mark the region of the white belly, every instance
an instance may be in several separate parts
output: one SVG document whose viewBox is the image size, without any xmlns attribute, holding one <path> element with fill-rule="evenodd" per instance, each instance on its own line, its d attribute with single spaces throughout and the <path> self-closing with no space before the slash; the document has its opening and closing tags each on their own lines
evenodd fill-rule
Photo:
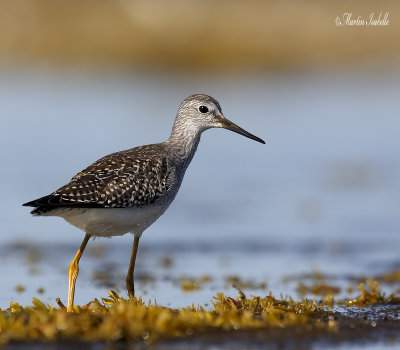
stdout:
<svg viewBox="0 0 400 350">
<path fill-rule="evenodd" d="M 137 208 L 65 208 L 55 209 L 43 215 L 48 216 L 58 216 L 63 217 L 66 221 L 87 233 L 97 236 L 107 237 L 126 234 L 124 233 L 133 232 L 137 237 L 141 235 L 143 231 L 153 223 L 164 213 L 168 206 L 158 205 L 153 206 Z"/>
</svg>

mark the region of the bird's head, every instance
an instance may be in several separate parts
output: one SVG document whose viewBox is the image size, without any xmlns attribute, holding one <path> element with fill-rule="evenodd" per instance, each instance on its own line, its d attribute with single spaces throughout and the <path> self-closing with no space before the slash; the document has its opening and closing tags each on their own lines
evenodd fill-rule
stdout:
<svg viewBox="0 0 400 350">
<path fill-rule="evenodd" d="M 226 118 L 223 114 L 219 103 L 213 98 L 207 95 L 201 94 L 196 94 L 188 97 L 183 101 L 179 109 L 176 122 L 181 127 L 193 129 L 200 133 L 210 128 L 222 128 L 227 129 L 264 144 L 266 143 L 263 140 L 241 128 Z"/>
</svg>

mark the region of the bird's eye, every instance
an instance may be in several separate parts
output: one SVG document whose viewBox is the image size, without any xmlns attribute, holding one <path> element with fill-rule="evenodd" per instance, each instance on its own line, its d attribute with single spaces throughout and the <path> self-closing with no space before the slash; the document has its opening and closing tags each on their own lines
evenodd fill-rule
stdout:
<svg viewBox="0 0 400 350">
<path fill-rule="evenodd" d="M 207 107 L 203 105 L 199 107 L 199 111 L 202 113 L 207 113 L 209 111 Z"/>
</svg>

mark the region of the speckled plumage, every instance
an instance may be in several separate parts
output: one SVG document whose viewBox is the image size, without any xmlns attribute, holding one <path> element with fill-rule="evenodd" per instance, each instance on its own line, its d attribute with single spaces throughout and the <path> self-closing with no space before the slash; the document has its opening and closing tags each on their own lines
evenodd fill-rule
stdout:
<svg viewBox="0 0 400 350">
<path fill-rule="evenodd" d="M 39 207 L 31 212 L 34 214 L 42 214 L 52 210 L 58 206 L 86 208 L 123 208 L 140 207 L 151 204 L 167 194 L 175 179 L 175 171 L 169 160 L 169 152 L 160 144 L 155 144 L 135 148 L 111 154 L 100 159 L 73 177 L 69 183 L 49 195 L 28 203 Z"/>
</svg>

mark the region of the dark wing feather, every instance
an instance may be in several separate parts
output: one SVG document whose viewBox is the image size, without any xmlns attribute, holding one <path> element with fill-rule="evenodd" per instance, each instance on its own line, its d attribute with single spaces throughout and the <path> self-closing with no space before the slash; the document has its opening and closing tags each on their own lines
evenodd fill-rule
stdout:
<svg viewBox="0 0 400 350">
<path fill-rule="evenodd" d="M 159 145 L 148 145 L 108 155 L 100 159 L 73 177 L 71 182 L 49 195 L 24 204 L 26 206 L 39 207 L 31 213 L 39 214 L 58 207 L 94 207 L 108 208 L 137 207 L 153 203 L 159 198 L 166 194 L 170 188 L 171 178 L 171 171 L 168 159 L 163 153 Z"/>
</svg>

